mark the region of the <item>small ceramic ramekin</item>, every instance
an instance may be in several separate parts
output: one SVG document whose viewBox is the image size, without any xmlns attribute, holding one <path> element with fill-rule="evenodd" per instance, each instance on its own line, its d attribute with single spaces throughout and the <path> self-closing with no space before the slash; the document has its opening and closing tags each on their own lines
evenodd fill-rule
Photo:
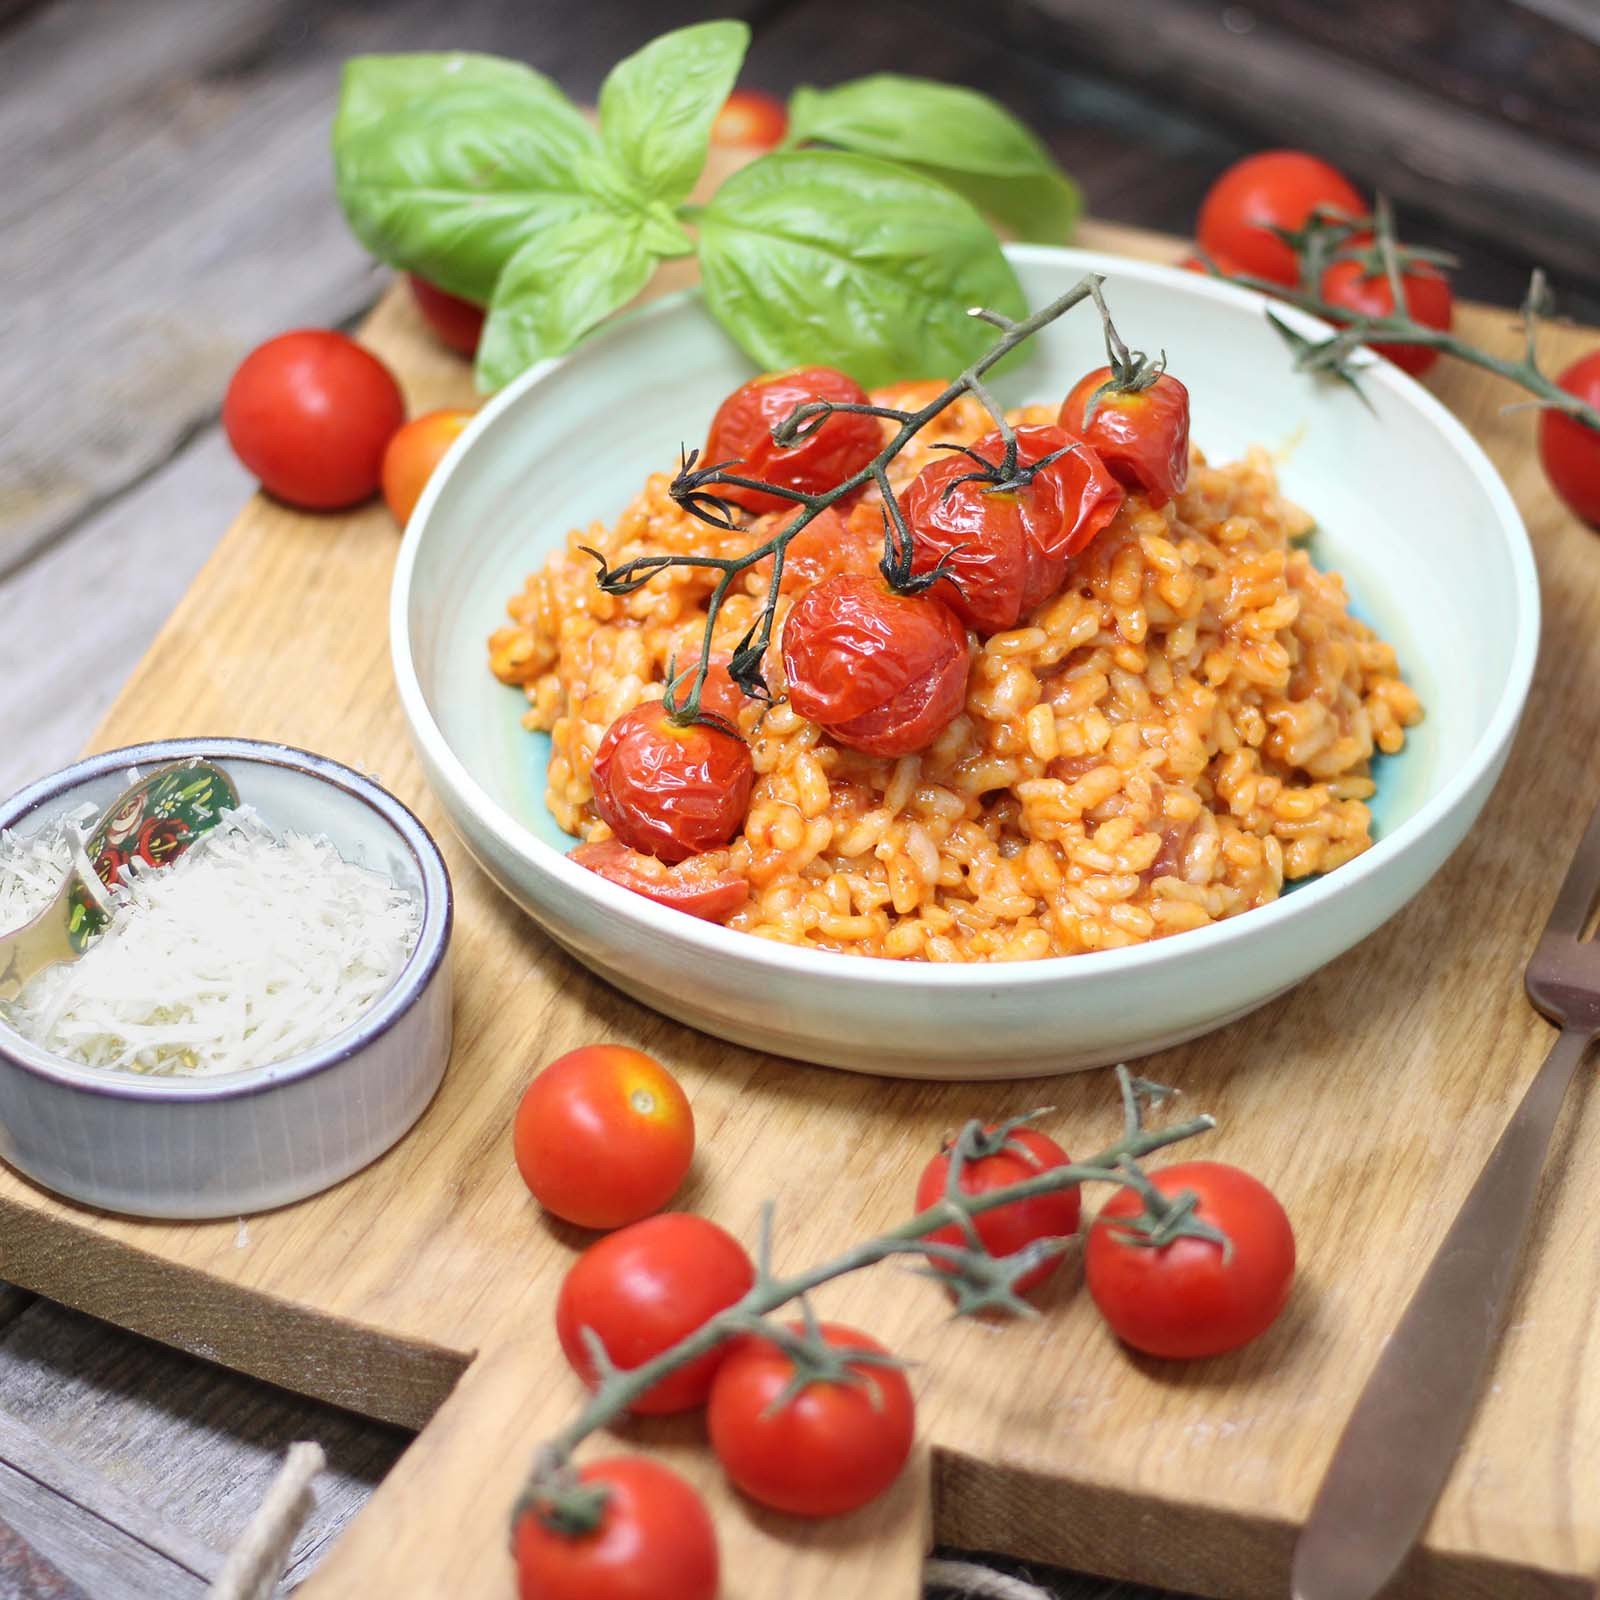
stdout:
<svg viewBox="0 0 1600 1600">
<path fill-rule="evenodd" d="M 100 809 L 125 787 L 129 768 L 149 769 L 194 756 L 216 761 L 235 780 L 240 796 L 274 828 L 326 836 L 347 861 L 379 871 L 420 897 L 423 918 L 416 948 L 391 988 L 358 1022 L 320 1047 L 260 1068 L 217 1076 L 143 1076 L 89 1068 L 49 1055 L 0 1020 L 0 1158 L 35 1182 L 71 1199 L 109 1210 L 154 1218 L 199 1219 L 252 1213 L 304 1198 L 352 1174 L 389 1149 L 418 1119 L 441 1082 L 452 1039 L 451 977 L 446 957 L 453 920 L 449 876 L 434 840 L 407 808 L 373 781 L 334 761 L 283 745 L 228 738 L 187 738 L 148 743 L 94 755 L 24 789 L 0 806 L 0 827 L 26 836 L 85 800 Z"/>
</svg>

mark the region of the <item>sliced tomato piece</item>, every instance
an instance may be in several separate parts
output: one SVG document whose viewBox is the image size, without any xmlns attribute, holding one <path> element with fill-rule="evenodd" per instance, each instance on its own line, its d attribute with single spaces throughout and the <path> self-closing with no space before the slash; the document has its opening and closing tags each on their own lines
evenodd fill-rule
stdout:
<svg viewBox="0 0 1600 1600">
<path fill-rule="evenodd" d="M 568 853 L 570 859 L 607 880 L 662 905 L 708 921 L 723 922 L 743 906 L 749 895 L 749 882 L 710 855 L 692 856 L 670 867 L 613 839 L 580 845 Z"/>
</svg>

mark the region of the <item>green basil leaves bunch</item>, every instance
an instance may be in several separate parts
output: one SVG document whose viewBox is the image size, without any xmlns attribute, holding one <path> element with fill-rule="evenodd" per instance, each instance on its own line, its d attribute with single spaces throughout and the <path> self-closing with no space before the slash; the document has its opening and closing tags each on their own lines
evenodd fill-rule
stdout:
<svg viewBox="0 0 1600 1600">
<path fill-rule="evenodd" d="M 337 195 L 355 235 L 380 258 L 489 308 L 476 369 L 481 388 L 496 389 L 537 360 L 562 353 L 639 292 L 664 258 L 698 254 L 710 311 L 756 363 L 771 370 L 812 362 L 838 366 L 866 385 L 960 370 L 988 346 L 991 331 L 966 313 L 979 304 L 1019 318 L 1026 312 L 1019 284 L 980 208 L 1026 238 L 1065 239 L 1078 215 L 1078 192 L 1024 126 L 984 96 L 954 86 L 885 74 L 794 95 L 787 144 L 732 175 L 702 209 L 686 203 L 705 164 L 712 122 L 736 80 L 750 36 L 745 24 L 725 19 L 669 32 L 615 66 L 601 89 L 597 129 L 548 78 L 516 62 L 465 53 L 358 57 L 347 63 L 333 135 Z"/>
</svg>

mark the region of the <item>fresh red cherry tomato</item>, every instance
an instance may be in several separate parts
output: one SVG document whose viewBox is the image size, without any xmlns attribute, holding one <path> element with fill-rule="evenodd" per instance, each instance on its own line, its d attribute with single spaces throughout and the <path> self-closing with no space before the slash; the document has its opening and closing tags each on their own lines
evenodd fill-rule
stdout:
<svg viewBox="0 0 1600 1600">
<path fill-rule="evenodd" d="M 641 1051 L 618 1045 L 591 1045 L 557 1058 L 534 1078 L 523 1095 L 514 1121 L 514 1150 L 517 1167 L 532 1194 L 548 1211 L 581 1227 L 610 1230 L 639 1220 L 663 1208 L 680 1186 L 691 1164 L 695 1140 L 693 1113 L 681 1086 L 662 1065 Z"/>
<path fill-rule="evenodd" d="M 415 274 L 408 274 L 408 281 L 420 312 L 440 341 L 459 354 L 469 357 L 475 355 L 486 317 L 484 308 L 471 301 L 453 295 Z"/>
<path fill-rule="evenodd" d="M 1364 316 L 1383 317 L 1395 310 L 1392 290 L 1383 267 L 1352 259 L 1333 262 L 1323 273 L 1320 287 L 1321 299 Z M 1401 279 L 1406 311 L 1420 324 L 1443 331 L 1450 330 L 1453 318 L 1453 294 L 1448 280 L 1434 266 L 1420 261 L 1406 266 Z M 1439 350 L 1425 345 L 1385 343 L 1372 344 L 1374 350 L 1413 376 L 1421 376 L 1437 362 Z"/>
<path fill-rule="evenodd" d="M 1183 257 L 1178 264 L 1181 269 L 1206 275 L 1211 275 L 1211 268 L 1197 252 Z M 1212 262 L 1218 271 L 1225 277 L 1239 276 L 1243 269 L 1227 258 L 1212 256 Z"/>
<path fill-rule="evenodd" d="M 1298 266 L 1294 251 L 1270 230 L 1276 228 L 1291 231 L 1302 229 L 1316 209 L 1354 219 L 1367 215 L 1368 207 L 1363 197 L 1337 169 L 1308 153 L 1290 150 L 1269 150 L 1244 158 L 1226 170 L 1209 189 L 1199 210 L 1196 233 L 1198 244 L 1221 264 L 1225 259 L 1241 272 L 1288 286 L 1298 282 Z"/>
<path fill-rule="evenodd" d="M 788 118 L 783 103 L 771 95 L 759 90 L 740 88 L 733 90 L 713 121 L 710 140 L 715 145 L 770 149 L 781 143 L 787 132 Z"/>
<path fill-rule="evenodd" d="M 1193 1161 L 1156 1171 L 1150 1177 L 1159 1192 L 1172 1198 L 1190 1190 L 1199 1197 L 1194 1216 L 1221 1230 L 1231 1242 L 1229 1252 L 1211 1240 L 1182 1236 L 1159 1248 L 1146 1245 L 1115 1220 L 1140 1212 L 1141 1200 L 1130 1190 L 1122 1189 L 1104 1206 L 1090 1227 L 1085 1252 L 1085 1280 L 1099 1310 L 1118 1337 L 1134 1348 L 1154 1356 L 1181 1359 L 1210 1357 L 1235 1349 L 1261 1334 L 1277 1317 L 1287 1300 L 1295 1268 L 1295 1243 L 1289 1220 L 1272 1192 L 1250 1175 L 1229 1165 Z"/>
<path fill-rule="evenodd" d="M 754 1268 L 746 1252 L 732 1236 L 709 1220 L 687 1213 L 663 1213 L 608 1234 L 586 1250 L 568 1272 L 558 1295 L 556 1318 L 558 1337 L 570 1364 L 587 1385 L 595 1386 L 599 1376 L 580 1330 L 591 1328 L 616 1366 L 630 1371 L 658 1355 L 744 1296 L 754 1283 Z M 727 1349 L 722 1345 L 674 1370 L 643 1394 L 630 1409 L 639 1414 L 662 1414 L 686 1410 L 703 1403 Z"/>
<path fill-rule="evenodd" d="M 385 447 L 405 420 L 404 401 L 394 377 L 377 357 L 340 332 L 304 329 L 280 335 L 256 348 L 235 371 L 224 398 L 221 418 L 234 453 L 269 493 L 295 507 L 315 510 L 344 508 L 366 499 L 378 490 Z"/>
<path fill-rule="evenodd" d="M 744 822 L 754 778 L 752 755 L 742 738 L 708 722 L 677 726 L 661 701 L 648 701 L 618 718 L 602 737 L 592 767 L 595 810 L 625 845 L 671 864 L 727 844 Z"/>
<path fill-rule="evenodd" d="M 777 1402 L 796 1371 L 793 1358 L 769 1340 L 749 1336 L 736 1346 L 716 1375 L 709 1400 L 708 1423 L 712 1446 L 733 1484 L 762 1505 L 794 1515 L 822 1518 L 854 1510 L 880 1495 L 894 1483 L 909 1456 L 914 1438 L 914 1403 L 904 1373 L 895 1367 L 852 1361 L 849 1366 L 861 1381 L 815 1381 L 781 1405 Z M 880 1344 L 852 1328 L 822 1323 L 820 1332 L 829 1346 L 886 1354 Z"/>
<path fill-rule="evenodd" d="M 1069 1237 L 1077 1232 L 1080 1213 L 1080 1193 L 1075 1186 L 1007 1204 L 978 1214 L 973 1220 L 978 1237 L 990 1255 L 1009 1256 L 1037 1240 Z M 959 1187 L 964 1194 L 977 1196 L 1018 1183 L 1046 1171 L 1069 1164 L 1070 1158 L 1057 1142 L 1033 1128 L 1013 1128 L 993 1153 L 963 1163 Z M 950 1159 L 948 1148 L 928 1162 L 916 1187 L 915 1206 L 920 1213 L 937 1203 L 947 1192 Z M 1015 1288 L 1022 1292 L 1044 1281 L 1058 1266 L 1061 1258 L 1055 1255 L 1016 1281 Z M 961 1247 L 967 1242 L 962 1229 L 953 1223 L 926 1236 L 929 1242 Z M 934 1253 L 929 1262 L 939 1270 L 953 1270 L 948 1262 Z"/>
<path fill-rule="evenodd" d="M 892 591 L 881 578 L 849 573 L 829 578 L 808 591 L 789 611 L 781 641 L 790 706 L 800 715 L 822 726 L 838 743 L 876 756 L 897 756 L 923 749 L 959 714 L 965 701 L 969 656 L 965 629 L 950 607 L 930 596 L 907 596 Z"/>
<path fill-rule="evenodd" d="M 1086 546 L 1117 514 L 1125 495 L 1095 451 L 1059 428 L 1028 426 L 1016 428 L 1020 466 L 1058 455 L 1020 490 L 990 492 L 993 486 L 971 475 L 980 470 L 971 455 L 951 451 L 923 468 L 901 496 L 902 509 L 913 536 L 913 573 L 926 574 L 942 562 L 948 578 L 932 590 L 981 635 L 1006 631 L 1063 585 L 1068 558 Z M 971 450 L 986 463 L 1003 466 L 1005 442 L 997 431 L 981 438 Z"/>
<path fill-rule="evenodd" d="M 775 445 L 770 432 L 799 405 L 817 399 L 854 404 L 867 404 L 866 392 L 844 373 L 825 367 L 808 367 L 754 378 L 726 397 L 712 420 L 703 465 L 739 462 L 727 469 L 737 475 L 813 494 L 830 490 L 868 464 L 883 446 L 882 426 L 876 417 L 852 413 L 830 415 L 814 434 L 786 450 Z M 718 485 L 711 492 L 756 513 L 788 508 L 793 502 L 766 492 Z"/>
<path fill-rule="evenodd" d="M 1576 516 L 1595 527 L 1600 527 L 1600 433 L 1571 417 L 1548 409 L 1541 411 L 1539 423 L 1539 448 L 1542 465 L 1554 490 Z M 1559 386 L 1583 400 L 1590 406 L 1600 410 L 1600 348 L 1585 355 L 1566 369 L 1557 379 Z"/>
<path fill-rule="evenodd" d="M 1159 508 L 1180 493 L 1186 484 L 1189 464 L 1189 392 L 1179 380 L 1164 371 L 1144 388 L 1128 391 L 1100 390 L 1112 377 L 1111 367 L 1101 367 L 1085 375 L 1070 391 L 1059 412 L 1059 427 L 1090 443 L 1115 479 L 1128 488 L 1145 493 L 1151 506 Z"/>
<path fill-rule="evenodd" d="M 380 474 L 384 498 L 397 523 L 404 528 L 434 470 L 455 440 L 471 421 L 474 414 L 468 410 L 442 409 L 426 413 L 406 423 L 394 434 L 384 452 Z"/>
<path fill-rule="evenodd" d="M 716 1600 L 719 1581 L 719 1556 L 714 1526 L 701 1497 L 682 1477 L 654 1461 L 640 1457 L 613 1457 L 585 1464 L 577 1471 L 580 1484 L 603 1486 L 606 1492 L 598 1529 L 575 1536 L 547 1523 L 537 1500 L 522 1506 L 512 1536 L 520 1600 Z"/>
<path fill-rule="evenodd" d="M 749 898 L 749 882 L 726 865 L 726 856 L 696 855 L 670 866 L 613 839 L 580 845 L 568 853 L 571 860 L 607 880 L 662 905 L 708 921 L 724 922 L 741 908 Z"/>
</svg>

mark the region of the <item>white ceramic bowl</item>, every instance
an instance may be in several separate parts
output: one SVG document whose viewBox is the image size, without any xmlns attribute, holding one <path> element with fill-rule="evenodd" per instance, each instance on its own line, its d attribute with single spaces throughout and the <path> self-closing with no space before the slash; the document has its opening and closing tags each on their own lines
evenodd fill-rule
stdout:
<svg viewBox="0 0 1600 1600">
<path fill-rule="evenodd" d="M 410 812 L 377 784 L 336 762 L 289 747 L 246 740 L 193 738 L 150 743 L 96 755 L 35 783 L 0 805 L 0 825 L 25 837 L 85 800 L 103 808 L 124 788 L 129 767 L 149 769 L 194 756 L 214 760 L 232 777 L 241 796 L 274 827 L 327 837 L 347 861 L 379 871 L 421 898 L 423 913 L 417 947 L 388 992 L 353 1026 L 318 1048 L 264 1067 L 214 1077 L 141 1076 L 87 1068 L 47 1054 L 0 1020 L 0 1157 L 40 1185 L 96 1207 L 143 1216 L 188 1219 L 246 1214 L 278 1206 L 327 1188 L 380 1156 L 412 1126 L 436 1091 L 449 1057 L 452 1030 L 451 979 L 446 953 L 453 919 L 448 872 L 433 840 Z"/>
<path fill-rule="evenodd" d="M 1428 712 L 1400 757 L 1380 761 L 1375 846 L 1351 863 L 1235 920 L 1139 947 L 1014 965 L 935 966 L 805 951 L 759 940 L 658 907 L 573 865 L 543 800 L 546 741 L 519 728 L 523 697 L 489 675 L 484 639 L 503 619 L 504 602 L 572 527 L 616 516 L 647 475 L 699 440 L 716 404 L 752 370 L 691 293 L 660 301 L 590 340 L 573 356 L 532 369 L 484 408 L 428 487 L 404 539 L 391 598 L 392 655 L 402 703 L 429 780 L 468 847 L 503 889 L 568 950 L 618 987 L 665 1013 L 738 1043 L 818 1062 L 904 1076 L 975 1077 L 1072 1070 L 1152 1052 L 1221 1025 L 1285 990 L 1378 928 L 1426 884 L 1471 827 L 1503 765 L 1529 686 L 1540 628 L 1535 568 L 1522 523 L 1504 484 L 1464 428 L 1422 387 L 1376 358 L 1363 379 L 1368 405 L 1346 386 L 1297 376 L 1256 295 L 1191 273 L 1064 249 L 1011 248 L 1030 303 L 1044 305 L 1091 269 L 1104 272 L 1109 303 L 1129 344 L 1163 349 L 1192 394 L 1194 438 L 1213 460 L 1228 460 L 1256 441 L 1281 450 L 1283 489 L 1319 517 L 1314 556 L 1345 574 L 1357 609 L 1392 641 Z M 1033 358 L 997 386 L 1008 403 L 1058 396 L 1104 356 L 1097 318 L 1085 305 L 1041 334 Z M 1309 332 L 1316 320 L 1283 313 Z"/>
</svg>

